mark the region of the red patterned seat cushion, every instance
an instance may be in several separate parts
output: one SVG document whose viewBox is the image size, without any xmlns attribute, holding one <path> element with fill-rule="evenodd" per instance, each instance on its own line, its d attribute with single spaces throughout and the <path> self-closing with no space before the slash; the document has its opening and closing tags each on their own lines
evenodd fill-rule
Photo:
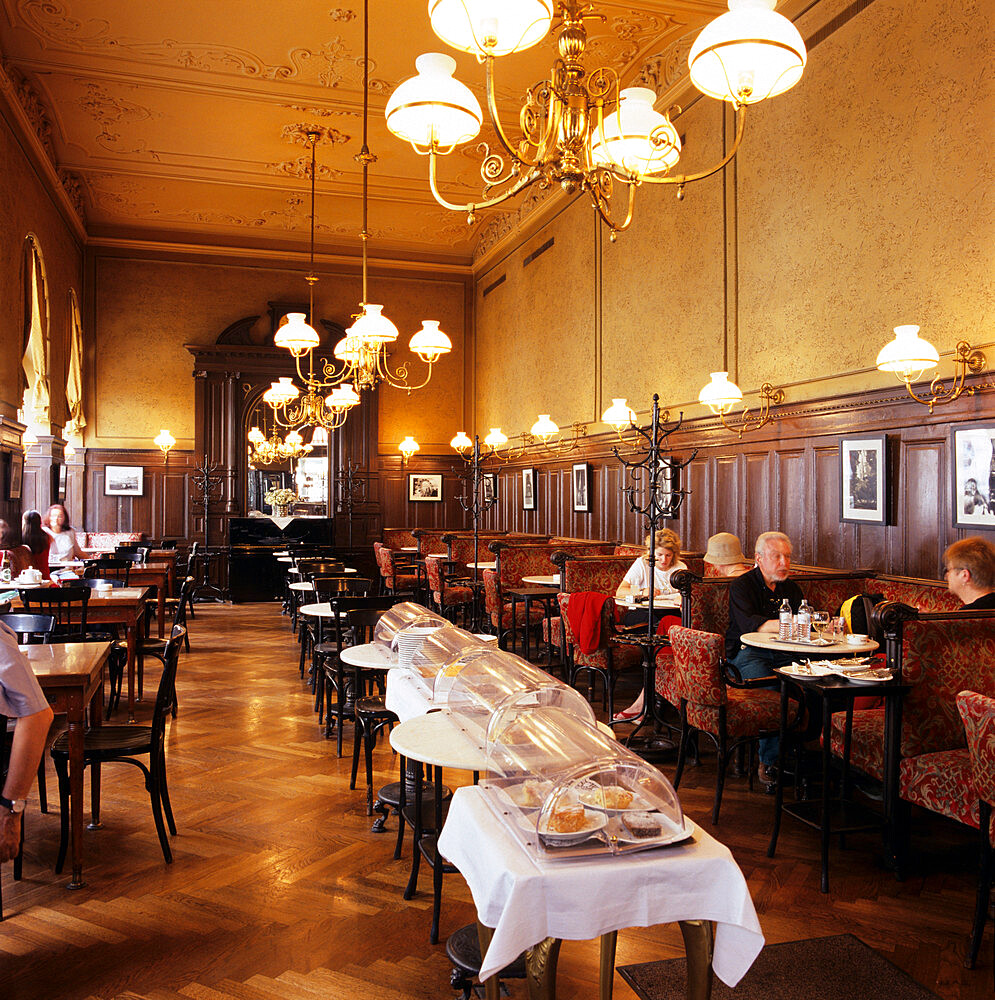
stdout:
<svg viewBox="0 0 995 1000">
<path fill-rule="evenodd" d="M 395 574 L 393 578 L 393 583 L 389 584 L 395 590 L 412 590 L 416 588 L 418 584 L 418 577 L 414 575 L 400 574 Z"/>
<path fill-rule="evenodd" d="M 780 722 L 780 696 L 778 692 L 759 689 L 747 690 L 727 687 L 726 718 L 726 731 L 729 737 L 735 739 L 748 737 L 762 731 L 778 731 Z M 719 734 L 719 705 L 700 705 L 689 702 L 687 708 L 688 724 L 714 734 Z"/>
<path fill-rule="evenodd" d="M 884 774 L 883 758 L 884 738 L 884 708 L 879 708 L 853 713 L 851 752 L 850 762 L 853 767 L 879 780 L 883 780 Z M 843 740 L 845 729 L 845 714 L 835 714 L 833 718 L 831 747 L 833 753 L 841 758 L 843 754 Z"/>
<path fill-rule="evenodd" d="M 544 640 L 550 643 L 554 646 L 558 647 L 560 643 L 561 633 L 560 625 L 562 620 L 557 616 L 552 618 L 543 620 L 542 625 L 542 636 Z"/>
<path fill-rule="evenodd" d="M 449 586 L 442 595 L 438 592 L 434 592 L 434 596 L 436 603 L 446 606 L 471 603 L 473 599 L 473 592 L 470 587 L 454 586 Z"/>
<path fill-rule="evenodd" d="M 680 699 L 674 681 L 676 667 L 673 652 L 670 648 L 664 647 L 659 650 L 656 657 L 655 686 L 656 694 L 675 707 L 679 707 Z"/>
<path fill-rule="evenodd" d="M 903 759 L 900 766 L 900 796 L 907 801 L 975 828 L 979 826 L 978 794 L 974 786 L 969 752 L 965 749 L 955 749 Z"/>
<path fill-rule="evenodd" d="M 512 624 L 512 607 L 510 601 L 504 605 L 500 621 L 500 628 L 505 629 L 510 628 Z M 524 604 L 521 600 L 516 603 L 514 623 L 520 625 L 526 621 Z M 533 606 L 530 608 L 529 621 L 534 624 L 538 622 L 543 618 L 544 608 Z M 491 625 L 498 626 L 497 614 L 491 614 Z"/>
</svg>

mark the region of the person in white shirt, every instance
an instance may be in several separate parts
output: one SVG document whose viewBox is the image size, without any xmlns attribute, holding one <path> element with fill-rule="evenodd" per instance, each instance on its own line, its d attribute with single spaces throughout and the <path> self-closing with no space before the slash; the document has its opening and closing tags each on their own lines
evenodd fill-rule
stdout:
<svg viewBox="0 0 995 1000">
<path fill-rule="evenodd" d="M 75 560 L 83 560 L 87 557 L 80 547 L 74 530 L 71 526 L 66 508 L 60 504 L 53 504 L 48 508 L 42 527 L 52 539 L 49 550 L 49 564 L 55 564 Z"/>
<path fill-rule="evenodd" d="M 655 536 L 655 561 L 653 571 L 654 599 L 654 623 L 657 630 L 666 629 L 672 624 L 680 624 L 680 594 L 671 584 L 671 576 L 679 570 L 687 569 L 686 564 L 680 559 L 681 541 L 678 535 L 670 529 L 659 529 Z M 623 600 L 627 598 L 644 598 L 648 596 L 650 577 L 648 560 L 650 536 L 646 536 L 647 555 L 637 559 L 626 573 L 616 592 L 616 597 Z M 643 695 L 641 691 L 635 701 L 626 709 L 615 714 L 612 721 L 617 723 L 632 721 L 643 713 Z M 644 608 L 635 608 L 628 611 L 621 621 L 627 629 L 648 623 L 648 610 Z"/>
<path fill-rule="evenodd" d="M 18 648 L 16 636 L 5 624 L 0 624 L 0 715 L 16 719 L 6 775 L 0 774 L 3 784 L 0 796 L 0 862 L 10 860 L 18 854 L 25 800 L 33 782 L 46 742 L 53 717 L 53 713 L 24 654 Z"/>
</svg>

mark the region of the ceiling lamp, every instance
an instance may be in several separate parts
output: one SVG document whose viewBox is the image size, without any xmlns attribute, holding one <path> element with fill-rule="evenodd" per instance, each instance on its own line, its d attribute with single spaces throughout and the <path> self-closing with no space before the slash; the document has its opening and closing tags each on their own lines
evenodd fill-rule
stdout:
<svg viewBox="0 0 995 1000">
<path fill-rule="evenodd" d="M 398 448 L 403 457 L 404 461 L 409 461 L 413 454 L 421 449 L 418 443 L 411 435 L 407 435 L 400 443 Z"/>
<path fill-rule="evenodd" d="M 329 440 L 327 430 L 323 427 L 320 426 L 315 428 L 312 434 L 311 441 L 312 448 L 321 447 L 327 447 Z"/>
<path fill-rule="evenodd" d="M 751 418 L 748 410 L 743 410 L 741 423 L 732 424 L 725 419 L 732 408 L 742 402 L 743 394 L 737 384 L 729 380 L 727 371 L 711 373 L 710 382 L 700 391 L 698 399 L 701 404 L 709 408 L 713 414 L 717 415 L 725 428 L 741 437 L 745 432 L 757 430 L 770 421 L 771 417 L 770 407 L 784 402 L 784 390 L 774 388 L 770 382 L 763 383 L 759 390 L 760 408 L 755 416 Z"/>
<path fill-rule="evenodd" d="M 543 187 L 557 182 L 569 194 L 584 189 L 614 237 L 631 224 L 636 187 L 644 183 L 676 184 L 680 198 L 685 184 L 713 175 L 734 157 L 742 141 L 746 107 L 791 88 L 800 79 L 807 59 L 804 43 L 791 22 L 774 11 L 774 0 L 729 0 L 729 11 L 704 28 L 688 55 L 692 83 L 703 93 L 734 104 L 738 128 L 730 150 L 717 164 L 696 173 L 668 176 L 680 157 L 680 141 L 669 117 L 654 110 L 655 94 L 642 88 L 621 89 L 616 70 L 606 66 L 587 71 L 582 63 L 587 45 L 586 19 L 597 17 L 587 2 L 573 0 L 429 0 L 429 15 L 435 35 L 453 48 L 474 54 L 484 64 L 489 116 L 501 148 L 493 150 L 483 143 L 481 200 L 464 204 L 450 203 L 438 190 L 437 159 L 478 135 L 482 118 L 476 97 L 453 76 L 454 60 L 435 52 L 417 58 L 417 75 L 401 84 L 392 94 L 385 111 L 388 130 L 429 158 L 429 181 L 433 197 L 446 208 L 466 213 L 472 223 L 477 209 L 500 204 L 538 181 Z M 555 16 L 557 57 L 548 79 L 536 83 L 526 93 L 519 115 L 520 136 L 509 137 L 498 118 L 494 59 L 532 47 L 548 34 Z M 627 204 L 621 211 L 614 203 L 615 185 L 623 185 Z"/>
<path fill-rule="evenodd" d="M 168 461 L 168 454 L 170 450 L 177 442 L 168 429 L 161 429 L 159 433 L 153 440 L 163 454 L 164 464 Z"/>
<path fill-rule="evenodd" d="M 988 382 L 979 385 L 965 386 L 965 380 L 968 373 L 977 374 L 986 368 L 987 361 L 985 355 L 965 341 L 957 341 L 954 358 L 955 369 L 953 382 L 949 388 L 944 388 L 936 376 L 929 385 L 931 396 L 923 398 L 912 389 L 913 383 L 920 380 L 926 372 L 936 367 L 939 362 L 939 354 L 932 344 L 918 336 L 920 327 L 915 325 L 903 325 L 894 328 L 895 337 L 878 354 L 876 365 L 879 370 L 894 372 L 905 385 L 912 398 L 928 407 L 931 413 L 936 404 L 954 401 L 963 393 L 970 395 L 981 389 L 995 388 L 995 384 Z"/>
</svg>

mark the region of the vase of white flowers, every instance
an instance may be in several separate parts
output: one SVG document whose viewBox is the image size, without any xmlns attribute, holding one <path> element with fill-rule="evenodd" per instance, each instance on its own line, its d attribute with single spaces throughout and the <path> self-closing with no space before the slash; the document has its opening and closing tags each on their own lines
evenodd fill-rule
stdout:
<svg viewBox="0 0 995 1000">
<path fill-rule="evenodd" d="M 286 517 L 290 515 L 293 504 L 299 501 L 299 498 L 293 490 L 286 488 L 279 488 L 268 491 L 263 498 L 265 502 L 271 505 L 274 516 Z"/>
</svg>

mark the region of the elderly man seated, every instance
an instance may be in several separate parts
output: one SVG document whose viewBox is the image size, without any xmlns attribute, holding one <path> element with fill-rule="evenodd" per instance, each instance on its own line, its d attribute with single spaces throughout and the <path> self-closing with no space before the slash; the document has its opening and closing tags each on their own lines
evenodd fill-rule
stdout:
<svg viewBox="0 0 995 1000">
<path fill-rule="evenodd" d="M 995 545 L 983 538 L 975 536 L 957 541 L 948 547 L 944 554 L 944 571 L 948 590 L 963 602 L 965 609 L 980 610 L 995 609 Z"/>
<path fill-rule="evenodd" d="M 730 620 L 726 635 L 726 655 L 745 680 L 769 675 L 773 667 L 789 664 L 793 658 L 791 654 L 759 649 L 741 644 L 739 636 L 751 632 L 767 632 L 777 634 L 779 627 L 779 610 L 783 600 L 788 599 L 793 613 L 797 612 L 803 597 L 801 589 L 789 578 L 792 549 L 789 537 L 781 532 L 765 532 L 758 537 L 755 544 L 755 567 L 737 578 L 729 588 Z M 759 741 L 759 780 L 766 791 L 773 792 L 778 752 L 778 738 L 767 738 Z"/>
</svg>

